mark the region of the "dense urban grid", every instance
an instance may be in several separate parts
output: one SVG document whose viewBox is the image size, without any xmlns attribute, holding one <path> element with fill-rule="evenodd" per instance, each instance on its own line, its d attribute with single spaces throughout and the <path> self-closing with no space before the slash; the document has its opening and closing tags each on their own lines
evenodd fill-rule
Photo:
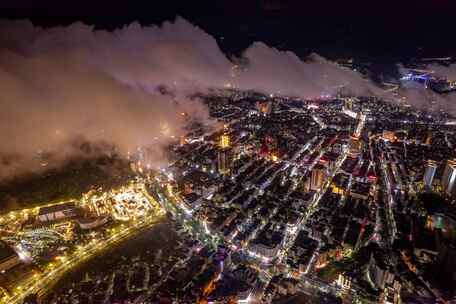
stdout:
<svg viewBox="0 0 456 304">
<path fill-rule="evenodd" d="M 209 108 L 210 116 L 220 122 L 216 130 L 189 119 L 188 134 L 169 147 L 170 164 L 157 172 L 146 168 L 139 155 L 131 155 L 130 165 L 136 176 L 129 184 L 113 190 L 93 189 L 78 200 L 10 212 L 0 217 L 0 290 L 2 303 L 165 303 L 270 303 L 286 299 L 296 299 L 302 303 L 448 303 L 456 298 L 456 210 L 454 205 L 456 189 L 456 119 L 440 110 L 431 112 L 414 108 L 405 102 L 393 103 L 371 96 L 330 96 L 309 100 L 226 89 L 199 96 Z M 70 271 L 104 254 L 127 239 L 147 234 L 154 238 L 155 227 L 162 227 L 152 247 L 144 239 L 141 248 L 113 261 L 99 261 L 97 269 L 86 268 L 78 278 L 60 280 Z M 421 82 L 440 93 L 454 89 L 454 83 L 412 71 L 401 80 Z"/>
</svg>

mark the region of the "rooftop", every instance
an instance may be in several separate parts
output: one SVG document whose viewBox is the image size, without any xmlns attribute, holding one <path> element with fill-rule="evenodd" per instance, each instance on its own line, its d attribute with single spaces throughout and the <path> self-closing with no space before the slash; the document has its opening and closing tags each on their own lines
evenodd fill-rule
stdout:
<svg viewBox="0 0 456 304">
<path fill-rule="evenodd" d="M 75 202 L 66 202 L 66 203 L 55 205 L 50 206 L 46 207 L 41 207 L 39 211 L 39 215 L 47 214 L 61 211 L 70 210 L 75 208 Z"/>
</svg>

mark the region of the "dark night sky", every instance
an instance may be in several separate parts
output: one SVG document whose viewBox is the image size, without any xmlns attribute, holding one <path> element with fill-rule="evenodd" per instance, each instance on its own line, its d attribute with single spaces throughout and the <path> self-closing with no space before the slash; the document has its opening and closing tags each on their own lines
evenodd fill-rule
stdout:
<svg viewBox="0 0 456 304">
<path fill-rule="evenodd" d="M 136 1 L 72 0 L 11 1 L 5 0 L 0 5 L 0 16 L 8 18 L 29 18 L 36 24 L 47 26 L 70 23 L 80 20 L 100 28 L 112 29 L 137 20 L 144 24 L 159 23 L 179 15 L 198 25 L 217 38 L 222 48 L 228 53 L 236 53 L 244 49 L 254 41 L 262 41 L 281 49 L 289 49 L 302 56 L 314 51 L 331 58 L 353 56 L 362 60 L 375 60 L 381 62 L 397 61 L 416 56 L 450 56 L 456 54 L 456 39 L 454 39 L 454 16 L 456 16 L 456 1 L 448 0 L 427 0 L 347 1 L 269 0 L 202 0 L 192 1 L 185 0 L 149 1 L 141 3 Z"/>
</svg>

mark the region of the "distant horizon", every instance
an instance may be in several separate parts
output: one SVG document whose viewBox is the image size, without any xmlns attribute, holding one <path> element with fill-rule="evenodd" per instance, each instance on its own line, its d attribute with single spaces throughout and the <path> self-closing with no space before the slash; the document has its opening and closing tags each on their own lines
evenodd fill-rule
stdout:
<svg viewBox="0 0 456 304">
<path fill-rule="evenodd" d="M 362 1 L 345 1 L 337 4 L 331 1 L 305 2 L 294 0 L 255 0 L 247 2 L 238 0 L 226 2 L 200 1 L 196 3 L 187 3 L 172 0 L 160 3 L 137 3 L 129 5 L 114 3 L 84 1 L 62 2 L 52 0 L 35 2 L 31 1 L 11 1 L 0 4 L 0 19 L 30 19 L 35 25 L 49 27 L 65 25 L 81 21 L 98 29 L 111 30 L 136 22 L 145 25 L 160 24 L 165 21 L 171 21 L 179 16 L 200 27 L 214 37 L 226 53 L 235 55 L 256 41 L 261 41 L 276 48 L 292 51 L 302 58 L 313 51 L 333 60 L 339 58 L 355 58 L 360 61 L 367 61 L 379 63 L 403 62 L 411 58 L 426 57 L 456 56 L 456 41 L 452 38 L 454 34 L 452 17 L 456 10 L 456 2 L 447 0 L 429 1 L 420 0 L 410 1 L 385 1 L 370 3 Z"/>
</svg>

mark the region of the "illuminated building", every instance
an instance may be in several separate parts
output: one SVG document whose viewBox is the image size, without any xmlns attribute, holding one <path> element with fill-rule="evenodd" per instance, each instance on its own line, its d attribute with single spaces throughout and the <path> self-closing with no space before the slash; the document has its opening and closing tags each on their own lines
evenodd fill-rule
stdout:
<svg viewBox="0 0 456 304">
<path fill-rule="evenodd" d="M 334 169 L 336 164 L 339 157 L 339 154 L 331 152 L 327 152 L 320 158 L 319 163 L 324 166 L 330 170 Z"/>
<path fill-rule="evenodd" d="M 272 160 L 277 161 L 273 159 L 278 159 L 278 151 L 277 144 L 276 140 L 272 137 L 270 136 L 266 136 L 263 143 L 262 144 L 260 149 L 259 154 L 264 157 Z"/>
<path fill-rule="evenodd" d="M 67 202 L 69 203 L 64 203 L 62 204 L 45 207 L 40 208 L 38 216 L 38 219 L 42 222 L 48 222 L 71 218 L 76 216 L 76 210 L 75 203 L 73 202 Z"/>
<path fill-rule="evenodd" d="M 305 192 L 309 192 L 310 190 L 311 178 L 309 177 L 305 177 L 305 179 L 303 183 L 303 191 Z"/>
<path fill-rule="evenodd" d="M 344 189 L 333 183 L 332 185 L 332 189 L 333 193 L 334 193 L 338 194 L 343 195 L 345 191 L 344 190 Z"/>
<path fill-rule="evenodd" d="M 106 216 L 102 217 L 97 217 L 81 218 L 77 220 L 77 222 L 82 230 L 84 230 L 96 228 L 105 224 L 108 222 L 108 217 Z"/>
<path fill-rule="evenodd" d="M 361 140 L 355 139 L 352 138 L 352 139 L 349 144 L 349 153 L 353 156 L 355 157 L 361 153 L 363 148 L 363 144 Z"/>
<path fill-rule="evenodd" d="M 217 159 L 217 166 L 218 172 L 222 175 L 226 175 L 230 173 L 231 169 L 232 155 L 232 151 L 230 148 L 230 138 L 229 136 L 225 131 L 220 138 L 220 142 L 219 144 L 220 148 L 218 152 Z"/>
<path fill-rule="evenodd" d="M 351 279 L 350 277 L 343 274 L 339 274 L 338 280 L 337 281 L 337 285 L 346 290 L 350 289 L 351 285 Z"/>
<path fill-rule="evenodd" d="M 226 175 L 230 173 L 231 169 L 231 162 L 232 158 L 231 151 L 230 149 L 223 149 L 218 152 L 217 159 L 217 166 L 218 170 L 221 175 Z"/>
<path fill-rule="evenodd" d="M 270 102 L 257 102 L 257 107 L 258 111 L 264 115 L 271 113 L 272 109 L 272 103 Z"/>
<path fill-rule="evenodd" d="M 353 198 L 357 200 L 366 200 L 368 199 L 370 194 L 371 184 L 369 183 L 357 181 L 352 184 L 352 186 L 350 190 L 350 196 Z"/>
<path fill-rule="evenodd" d="M 274 258 L 275 257 L 276 257 L 279 252 L 280 248 L 280 243 L 276 244 L 271 244 L 255 243 L 250 245 L 250 250 L 249 252 L 254 256 L 258 258 L 261 258 L 264 262 L 268 262 Z"/>
<path fill-rule="evenodd" d="M 382 138 L 387 141 L 394 142 L 396 139 L 395 132 L 391 131 L 384 130 L 382 133 Z"/>
<path fill-rule="evenodd" d="M 344 106 L 347 110 L 352 111 L 353 109 L 353 98 L 346 98 L 344 101 Z"/>
<path fill-rule="evenodd" d="M 189 182 L 186 182 L 184 185 L 183 193 L 187 195 L 188 194 L 194 193 L 193 192 L 193 184 Z"/>
<path fill-rule="evenodd" d="M 437 168 L 437 164 L 436 162 L 432 160 L 428 160 L 426 167 L 423 179 L 424 186 L 428 188 L 432 188 L 432 185 L 433 181 Z"/>
<path fill-rule="evenodd" d="M 391 285 L 394 280 L 394 274 L 390 271 L 390 267 L 384 263 L 381 259 L 374 258 L 374 254 L 371 254 L 367 274 L 368 280 L 372 282 L 375 287 L 380 290 L 384 289 L 386 285 Z"/>
<path fill-rule="evenodd" d="M 444 189 L 445 192 L 449 195 L 451 195 L 454 189 L 454 187 L 456 176 L 456 161 L 454 160 L 448 160 L 446 165 L 444 171 L 442 178 L 442 185 Z"/>
<path fill-rule="evenodd" d="M 430 132 L 429 132 L 427 136 L 425 141 L 425 145 L 430 145 L 432 140 L 432 136 Z"/>
<path fill-rule="evenodd" d="M 442 213 L 435 213 L 431 215 L 428 215 L 426 222 L 425 228 L 431 231 L 433 231 L 436 229 L 440 229 L 441 232 L 443 237 L 450 239 L 455 239 L 456 237 L 456 220 L 451 217 L 446 215 Z"/>
<path fill-rule="evenodd" d="M 326 170 L 323 166 L 319 165 L 316 165 L 312 171 L 311 181 L 310 185 L 310 189 L 316 191 L 320 189 L 323 185 L 326 175 Z"/>
<path fill-rule="evenodd" d="M 224 133 L 220 138 L 220 148 L 225 149 L 225 148 L 229 148 L 230 146 L 230 138 L 228 134 Z"/>
<path fill-rule="evenodd" d="M 278 160 L 278 152 L 276 151 L 272 151 L 270 157 L 273 162 L 277 162 Z"/>
<path fill-rule="evenodd" d="M 346 149 L 347 147 L 346 145 L 339 142 L 335 142 L 330 148 L 333 153 L 339 154 L 343 153 Z"/>
</svg>

